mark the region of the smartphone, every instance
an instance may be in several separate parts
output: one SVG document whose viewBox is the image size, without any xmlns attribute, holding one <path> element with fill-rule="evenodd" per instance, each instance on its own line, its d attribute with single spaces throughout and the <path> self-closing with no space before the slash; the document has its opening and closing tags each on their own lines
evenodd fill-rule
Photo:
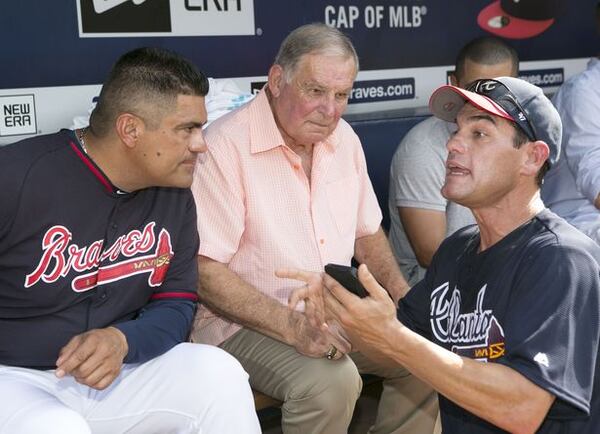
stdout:
<svg viewBox="0 0 600 434">
<path fill-rule="evenodd" d="M 325 272 L 332 277 L 348 290 L 361 298 L 368 296 L 368 293 L 358 279 L 357 273 L 357 269 L 354 267 L 330 263 L 330 264 L 325 265 Z"/>
</svg>

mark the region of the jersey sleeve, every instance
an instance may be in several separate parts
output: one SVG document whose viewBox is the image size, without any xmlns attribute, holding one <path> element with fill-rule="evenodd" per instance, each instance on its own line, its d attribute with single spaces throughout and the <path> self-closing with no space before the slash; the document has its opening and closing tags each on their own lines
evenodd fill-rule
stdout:
<svg viewBox="0 0 600 434">
<path fill-rule="evenodd" d="M 569 417 L 576 418 L 589 413 L 600 334 L 599 314 L 600 310 L 599 291 L 600 286 L 598 265 L 592 257 L 582 250 L 555 245 L 547 245 L 521 263 L 511 294 L 511 310 L 504 322 L 506 354 L 497 361 L 519 372 L 531 381 L 557 397 L 548 417 Z"/>
<path fill-rule="evenodd" d="M 156 288 L 152 297 L 153 301 L 159 300 L 178 299 L 190 300 L 195 302 L 197 298 L 198 270 L 197 265 L 197 253 L 199 242 L 199 238 L 196 226 L 197 217 L 194 199 L 189 188 L 181 191 L 182 196 L 181 199 L 185 204 L 185 209 L 182 213 L 179 233 L 175 244 L 173 248 L 174 250 L 169 269 L 164 283 Z"/>
<path fill-rule="evenodd" d="M 245 207 L 244 192 L 239 159 L 237 155 L 231 138 L 225 137 L 218 132 L 209 128 L 206 135 L 208 150 L 202 157 L 196 169 L 192 186 L 198 212 L 197 227 L 200 237 L 200 243 L 198 254 L 205 256 L 222 263 L 228 263 L 237 251 L 240 241 L 245 229 Z"/>
<path fill-rule="evenodd" d="M 196 307 L 197 295 L 198 269 L 197 264 L 198 236 L 196 229 L 196 215 L 193 197 L 190 192 L 185 190 L 186 206 L 183 218 L 183 223 L 176 242 L 166 278 L 161 285 L 157 287 L 148 304 L 141 310 L 136 319 L 114 325 L 124 333 L 128 341 L 129 351 L 125 359 L 125 363 L 141 363 L 163 354 L 174 346 L 188 339 Z"/>
</svg>

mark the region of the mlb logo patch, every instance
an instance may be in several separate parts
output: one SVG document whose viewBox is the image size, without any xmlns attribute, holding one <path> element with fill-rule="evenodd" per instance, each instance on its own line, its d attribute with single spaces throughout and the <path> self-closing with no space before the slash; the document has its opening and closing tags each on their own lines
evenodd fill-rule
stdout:
<svg viewBox="0 0 600 434">
<path fill-rule="evenodd" d="M 37 134 L 34 94 L 27 95 L 20 95 L 0 96 L 0 136 L 6 136 L 30 134 Z"/>
</svg>

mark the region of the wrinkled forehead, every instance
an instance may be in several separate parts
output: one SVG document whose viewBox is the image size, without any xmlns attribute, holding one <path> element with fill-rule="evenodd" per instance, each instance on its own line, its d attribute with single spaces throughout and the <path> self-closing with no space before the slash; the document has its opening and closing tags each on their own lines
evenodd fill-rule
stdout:
<svg viewBox="0 0 600 434">
<path fill-rule="evenodd" d="M 304 79 L 311 78 L 316 79 L 320 77 L 334 77 L 338 80 L 343 80 L 353 82 L 357 73 L 355 61 L 352 56 L 337 54 L 331 54 L 319 52 L 313 52 L 302 56 L 296 66 L 293 76 L 303 76 Z"/>
</svg>

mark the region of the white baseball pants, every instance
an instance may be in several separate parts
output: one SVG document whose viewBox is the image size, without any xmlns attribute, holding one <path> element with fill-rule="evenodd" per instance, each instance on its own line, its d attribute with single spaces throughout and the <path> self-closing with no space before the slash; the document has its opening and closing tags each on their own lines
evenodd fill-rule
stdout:
<svg viewBox="0 0 600 434">
<path fill-rule="evenodd" d="M 248 383 L 248 375 L 234 358 L 219 348 L 205 345 L 184 343 L 177 346 L 161 356 L 145 363 L 124 365 L 121 373 L 107 389 L 101 391 L 79 384 L 70 375 L 59 380 L 52 371 L 42 371 L 0 365 L 0 434 L 117 434 L 121 433 L 142 434 L 210 434 L 228 434 L 261 433 L 255 410 L 252 393 Z"/>
</svg>

